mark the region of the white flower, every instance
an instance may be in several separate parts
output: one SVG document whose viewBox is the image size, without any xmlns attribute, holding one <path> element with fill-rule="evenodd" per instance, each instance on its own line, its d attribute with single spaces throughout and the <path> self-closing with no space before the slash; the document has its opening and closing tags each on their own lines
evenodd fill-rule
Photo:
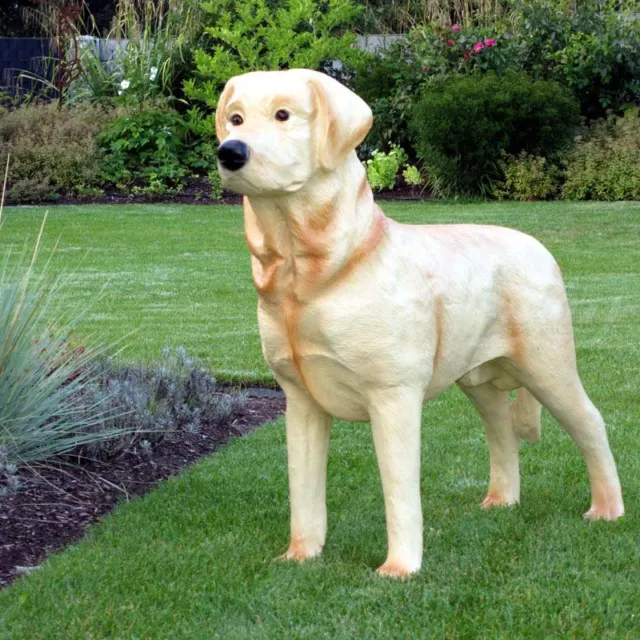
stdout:
<svg viewBox="0 0 640 640">
<path fill-rule="evenodd" d="M 150 72 L 149 78 L 152 82 L 156 79 L 158 71 L 158 68 L 156 67 L 151 67 Z"/>
<path fill-rule="evenodd" d="M 130 86 L 130 81 L 126 80 L 123 80 L 120 84 L 122 90 L 125 90 L 129 88 Z"/>
</svg>

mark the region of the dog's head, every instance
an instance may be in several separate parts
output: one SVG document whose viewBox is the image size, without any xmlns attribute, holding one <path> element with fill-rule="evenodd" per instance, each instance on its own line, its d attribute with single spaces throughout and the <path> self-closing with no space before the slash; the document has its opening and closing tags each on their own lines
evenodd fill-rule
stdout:
<svg viewBox="0 0 640 640">
<path fill-rule="evenodd" d="M 216 112 L 216 133 L 221 144 L 218 151 L 218 166 L 224 187 L 246 195 L 274 195 L 297 191 L 319 171 L 334 171 L 365 137 L 372 124 L 372 112 L 363 100 L 337 81 L 322 73 L 301 69 L 284 71 L 255 72 L 233 77 L 228 81 L 220 98 Z"/>
</svg>

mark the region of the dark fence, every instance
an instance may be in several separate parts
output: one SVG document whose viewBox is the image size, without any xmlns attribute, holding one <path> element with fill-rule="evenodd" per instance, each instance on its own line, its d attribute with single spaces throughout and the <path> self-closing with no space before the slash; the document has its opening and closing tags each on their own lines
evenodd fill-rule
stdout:
<svg viewBox="0 0 640 640">
<path fill-rule="evenodd" d="M 50 40 L 46 39 L 26 38 L 0 38 L 0 93 L 7 93 L 13 96 L 42 90 L 42 84 L 20 76 L 24 73 L 30 75 L 45 78 L 50 81 L 52 77 L 52 66 L 48 59 L 51 54 Z"/>
</svg>

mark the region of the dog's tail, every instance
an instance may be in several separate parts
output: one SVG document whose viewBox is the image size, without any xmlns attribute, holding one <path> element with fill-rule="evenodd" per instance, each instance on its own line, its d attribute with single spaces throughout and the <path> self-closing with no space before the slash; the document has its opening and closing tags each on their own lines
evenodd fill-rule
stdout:
<svg viewBox="0 0 640 640">
<path fill-rule="evenodd" d="M 511 417 L 513 428 L 517 436 L 522 439 L 529 442 L 535 442 L 539 440 L 541 436 L 541 405 L 533 395 L 523 387 L 517 390 L 516 400 L 510 405 Z"/>
</svg>

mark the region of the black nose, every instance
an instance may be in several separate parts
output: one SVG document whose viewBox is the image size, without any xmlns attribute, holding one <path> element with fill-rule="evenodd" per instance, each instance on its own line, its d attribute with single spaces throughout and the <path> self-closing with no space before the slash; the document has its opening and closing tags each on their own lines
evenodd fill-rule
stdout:
<svg viewBox="0 0 640 640">
<path fill-rule="evenodd" d="M 249 158 L 249 148 L 245 143 L 238 140 L 232 140 L 223 143 L 218 149 L 217 156 L 222 166 L 231 171 L 236 171 L 243 167 L 247 162 Z"/>
</svg>

